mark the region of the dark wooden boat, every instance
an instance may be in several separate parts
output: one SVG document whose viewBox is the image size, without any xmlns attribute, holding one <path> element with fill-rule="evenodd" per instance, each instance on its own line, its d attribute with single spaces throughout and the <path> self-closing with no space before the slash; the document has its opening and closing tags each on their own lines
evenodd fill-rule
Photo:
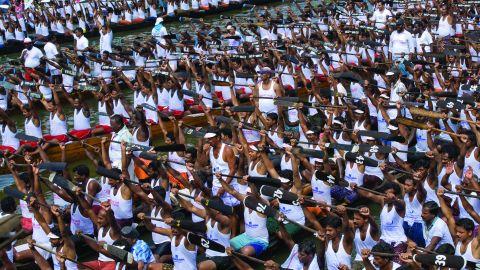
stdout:
<svg viewBox="0 0 480 270">
<path fill-rule="evenodd" d="M 198 18 L 241 9 L 244 4 L 257 5 L 279 2 L 281 0 L 248 0 L 243 3 L 232 3 L 227 6 L 221 6 L 207 10 L 191 11 L 178 11 L 175 16 L 168 16 L 164 17 L 164 22 L 178 22 L 180 17 L 185 17 Z M 148 19 L 144 21 L 136 24 L 124 25 L 116 24 L 111 26 L 113 32 L 115 33 L 136 30 L 154 26 L 155 20 L 153 19 Z M 19 42 L 12 43 L 6 43 L 4 47 L 0 48 L 0 55 L 10 54 L 22 51 L 24 48 L 23 43 Z M 73 36 L 57 35 L 57 40 L 60 44 L 65 43 L 73 42 Z M 89 38 L 94 37 L 99 37 L 99 30 L 95 28 L 85 33 L 85 36 Z"/>
<path fill-rule="evenodd" d="M 83 147 L 80 142 L 76 141 L 72 141 L 66 144 L 66 162 L 74 162 L 84 160 L 87 158 Z M 197 113 L 199 114 L 194 114 L 185 116 L 182 120 L 185 125 L 193 126 L 197 127 L 206 126 L 207 122 L 206 116 L 202 113 Z M 51 162 L 52 161 L 61 161 L 61 149 L 57 146 L 53 146 L 47 149 L 47 154 Z M 159 125 L 151 125 L 150 127 L 152 131 L 152 140 L 155 140 L 163 136 Z M 100 147 L 101 143 L 101 137 L 91 137 L 84 140 L 84 142 L 92 146 L 96 147 Z M 165 121 L 165 127 L 168 132 L 173 131 L 173 126 L 171 121 Z M 305 87 L 299 90 L 298 96 L 303 97 L 307 95 Z M 0 174 L 9 174 L 7 167 L 0 167 Z M 220 110 L 212 110 L 212 114 L 220 114 Z M 24 161 L 20 159 L 16 161 L 19 163 L 24 163 Z M 110 137 L 110 134 L 104 136 Z"/>
</svg>

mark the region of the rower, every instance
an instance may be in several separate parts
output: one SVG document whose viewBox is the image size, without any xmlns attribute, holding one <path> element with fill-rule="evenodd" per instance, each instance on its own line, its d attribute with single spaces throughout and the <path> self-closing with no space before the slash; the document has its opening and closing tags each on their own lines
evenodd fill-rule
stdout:
<svg viewBox="0 0 480 270">
<path fill-rule="evenodd" d="M 112 129 L 110 125 L 110 117 L 113 113 L 112 106 L 110 101 L 104 93 L 103 91 L 95 91 L 94 94 L 98 101 L 98 123 L 92 130 L 92 136 L 103 134 L 107 134 L 112 132 Z M 105 86 L 105 82 L 101 81 L 102 86 Z"/>
<path fill-rule="evenodd" d="M 121 235 L 127 240 L 131 247 L 130 251 L 132 252 L 133 256 L 133 260 L 136 262 L 138 269 L 149 269 L 149 265 L 155 262 L 153 254 L 146 242 L 140 239 L 139 240 L 140 234 L 133 226 L 126 226 L 121 229 Z M 141 250 L 143 252 L 137 252 Z"/>
<path fill-rule="evenodd" d="M 90 178 L 90 171 L 88 167 L 84 165 L 77 165 L 73 170 L 73 177 L 74 183 L 81 187 L 85 193 L 91 195 L 84 198 L 92 205 L 92 209 L 97 213 L 98 213 L 101 207 L 99 202 L 93 200 L 90 196 L 95 197 L 93 198 L 100 199 L 99 194 L 102 188 L 95 178 Z"/>
<path fill-rule="evenodd" d="M 63 111 L 63 107 L 57 92 L 56 89 L 59 87 L 55 87 L 52 83 L 50 86 L 53 91 L 53 101 L 51 102 L 41 100 L 46 110 L 50 112 L 49 119 L 50 133 L 43 136 L 46 141 L 57 143 L 64 143 L 68 141 L 67 132 L 68 132 L 67 127 L 66 117 Z M 43 148 L 46 149 L 47 145 Z"/>
<path fill-rule="evenodd" d="M 58 227 L 54 227 L 50 229 L 43 219 L 40 219 L 41 226 L 49 231 L 47 235 L 49 239 L 51 247 L 53 247 L 56 254 L 52 255 L 53 267 L 54 270 L 67 269 L 77 270 L 77 264 L 69 260 L 70 259 L 76 260 L 77 256 L 75 250 L 75 245 L 71 238 L 70 232 L 65 223 L 59 208 L 56 206 L 52 206 L 51 209 L 52 214 L 54 215 L 58 223 Z M 37 250 L 31 247 L 33 253 L 37 264 L 42 265 L 48 264 L 45 258 L 40 255 Z M 44 250 L 41 251 L 45 252 Z"/>
<path fill-rule="evenodd" d="M 422 217 L 424 224 L 424 234 L 426 247 L 425 248 L 426 250 L 433 251 L 437 249 L 441 245 L 446 243 L 453 246 L 453 240 L 448 228 L 448 226 L 444 220 L 438 217 L 440 206 L 435 202 L 430 201 L 423 204 L 421 217 Z"/>
<path fill-rule="evenodd" d="M 471 213 L 473 220 L 469 218 L 461 218 L 455 221 L 450 206 L 446 202 L 444 198 L 444 189 L 439 187 L 437 194 L 440 202 L 440 206 L 443 214 L 447 219 L 447 223 L 450 233 L 454 232 L 453 237 L 455 244 L 455 255 L 464 257 L 467 261 L 476 263 L 480 262 L 480 255 L 479 253 L 480 249 L 478 235 L 474 235 L 475 227 L 474 222 L 480 222 L 480 216 L 476 213 L 471 205 L 467 205 L 468 212 Z M 468 202 L 464 196 L 459 196 L 461 200 L 468 203 Z M 467 269 L 466 267 L 461 269 Z"/>
<path fill-rule="evenodd" d="M 377 243 L 379 241 L 380 235 L 379 229 L 377 224 L 372 216 L 368 207 L 360 207 L 359 211 L 354 211 L 354 218 L 352 222 L 355 230 L 354 243 L 356 252 L 356 256 L 354 260 L 354 264 L 361 263 L 362 261 L 362 249 L 372 249 Z"/>
<path fill-rule="evenodd" d="M 88 215 L 95 225 L 98 232 L 97 237 L 97 243 L 87 238 L 84 238 L 86 243 L 93 249 L 100 252 L 97 260 L 85 262 L 82 264 L 93 269 L 115 269 L 115 261 L 111 258 L 103 254 L 108 253 L 100 243 L 103 242 L 107 244 L 112 245 L 115 241 L 121 238 L 120 229 L 115 221 L 113 212 L 109 203 L 107 202 L 102 203 L 102 207 L 97 216 L 94 212 L 89 204 L 84 200 L 83 196 L 80 192 L 80 189 L 76 189 L 76 193 L 79 202 L 82 207 L 87 210 Z"/>
<path fill-rule="evenodd" d="M 261 83 L 258 83 L 253 92 L 255 97 L 259 97 L 258 101 L 258 107 L 261 112 L 266 113 L 274 112 L 277 113 L 278 109 L 276 105 L 274 105 L 274 98 L 281 97 L 282 95 L 279 84 L 274 81 L 271 77 L 274 73 L 270 68 L 265 67 L 260 70 L 261 78 Z"/>
<path fill-rule="evenodd" d="M 244 207 L 244 212 L 245 232 L 231 239 L 230 240 L 230 244 L 234 250 L 250 256 L 257 256 L 264 252 L 268 248 L 269 242 L 269 234 L 267 228 L 267 217 L 264 215 L 246 207 Z M 253 196 L 258 200 L 265 203 L 265 201 L 261 198 L 257 192 L 252 192 L 252 186 L 247 189 L 246 195 L 240 193 L 234 189 L 226 182 L 222 178 L 219 171 L 216 176 L 221 185 L 224 190 L 232 195 L 238 200 L 243 202 L 247 196 Z"/>
<path fill-rule="evenodd" d="M 206 235 L 209 240 L 217 242 L 227 248 L 231 246 L 229 241 L 231 237 L 230 220 L 229 216 L 211 208 L 207 207 L 201 209 L 196 207 L 187 200 L 182 197 L 177 190 L 171 190 L 180 200 L 181 205 L 187 210 L 205 219 L 205 222 L 207 229 Z M 231 260 L 227 253 L 221 253 L 207 248 L 205 255 L 200 255 L 197 261 L 199 270 L 208 269 L 223 269 L 231 265 Z M 217 197 L 215 198 L 210 198 L 209 202 L 222 204 L 224 203 Z M 200 203 L 200 197 L 196 197 L 196 201 Z"/>
<path fill-rule="evenodd" d="M 209 147 L 207 147 L 212 168 L 212 174 L 221 173 L 227 175 L 235 175 L 235 157 L 232 148 L 221 142 L 220 133 L 206 133 L 204 137 Z M 225 190 L 222 186 L 218 178 L 214 176 L 212 186 L 212 195 L 223 197 Z M 226 182 L 229 183 L 232 181 L 232 177 L 227 177 Z"/>
<path fill-rule="evenodd" d="M 113 107 L 113 114 L 118 115 L 123 117 L 123 120 L 127 125 L 129 122 L 128 118 L 129 120 L 132 114 L 133 116 L 132 110 L 119 88 L 119 87 L 115 80 L 115 88 L 111 93 L 111 100 Z"/>
<path fill-rule="evenodd" d="M 73 114 L 74 114 L 73 123 L 74 127 L 67 135 L 75 138 L 78 140 L 82 140 L 89 137 L 91 135 L 90 116 L 90 112 L 88 104 L 82 101 L 80 97 L 71 98 L 73 97 L 64 90 L 64 95 L 68 101 L 74 109 Z"/>
<path fill-rule="evenodd" d="M 2 144 L 0 146 L 0 151 L 5 152 L 15 153 L 20 145 L 19 140 L 15 137 L 17 133 L 17 128 L 15 123 L 7 114 L 4 110 L 0 108 L 0 132 Z"/>
<path fill-rule="evenodd" d="M 353 185 L 353 189 L 357 191 L 360 196 L 371 200 L 382 205 L 382 210 L 380 214 L 381 228 L 381 235 L 380 239 L 393 247 L 395 254 L 399 254 L 405 252 L 407 246 L 406 242 L 407 238 L 403 229 L 403 219 L 405 215 L 405 202 L 396 198 L 400 193 L 400 188 L 397 184 L 390 182 L 386 182 L 383 187 L 385 196 L 382 196 L 371 193 L 361 189 L 356 189 L 356 185 Z M 394 261 L 398 262 L 400 261 L 397 257 Z"/>
<path fill-rule="evenodd" d="M 25 122 L 24 129 L 26 135 L 31 136 L 38 138 L 38 140 L 42 140 L 42 131 L 41 122 L 36 112 L 30 105 L 26 104 L 21 107 L 23 116 L 25 117 Z M 16 152 L 23 152 L 23 150 L 30 150 L 37 146 L 37 142 L 33 141 L 34 142 L 21 141 L 20 143 L 21 147 Z"/>
<path fill-rule="evenodd" d="M 172 256 L 171 249 L 171 239 L 166 235 L 156 232 L 155 233 L 155 228 L 167 229 L 171 229 L 171 226 L 164 221 L 145 219 L 143 219 L 145 224 L 146 229 L 152 232 L 152 240 L 155 245 L 153 252 L 157 262 L 162 263 L 170 261 Z M 165 189 L 161 186 L 155 186 L 146 184 L 145 187 L 152 188 L 153 190 L 149 196 L 150 196 L 156 200 L 158 204 L 150 206 L 150 216 L 156 218 L 160 219 L 165 220 L 172 217 L 170 212 L 173 210 L 171 206 L 165 199 L 167 199 L 166 195 L 168 194 Z M 138 216 L 141 221 L 142 219 L 143 215 L 139 212 Z"/>
<path fill-rule="evenodd" d="M 394 254 L 394 249 L 389 245 L 384 242 L 380 242 L 370 249 L 366 248 L 361 250 L 361 254 L 363 262 L 365 269 L 393 270 L 398 269 L 402 266 L 393 260 L 391 256 L 381 255 L 382 254 Z M 375 254 L 375 252 L 380 253 L 380 254 Z M 370 254 L 373 253 L 373 256 Z"/>
<path fill-rule="evenodd" d="M 331 270 L 339 269 L 342 265 L 346 265 L 350 270 L 351 266 L 351 256 L 353 248 L 354 233 L 350 223 L 344 206 L 339 205 L 335 208 L 339 216 L 331 216 L 327 217 L 325 228 L 325 248 L 324 259 L 326 263 L 326 269 Z"/>
<path fill-rule="evenodd" d="M 162 17 L 158 17 L 155 22 L 155 25 L 153 29 L 152 30 L 152 35 L 158 43 L 165 44 L 165 40 L 163 37 L 167 35 L 168 35 L 167 29 L 166 28 L 163 24 L 163 19 Z"/>
</svg>

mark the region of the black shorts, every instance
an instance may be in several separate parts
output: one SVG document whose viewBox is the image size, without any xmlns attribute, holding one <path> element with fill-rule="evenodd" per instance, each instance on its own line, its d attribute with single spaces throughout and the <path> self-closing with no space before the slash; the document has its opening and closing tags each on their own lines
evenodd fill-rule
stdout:
<svg viewBox="0 0 480 270">
<path fill-rule="evenodd" d="M 232 265 L 231 257 L 229 256 L 217 256 L 209 257 L 204 253 L 202 254 L 197 255 L 197 265 L 202 262 L 204 261 L 208 261 L 209 260 L 214 262 L 217 270 L 224 270 L 229 269 Z"/>
<path fill-rule="evenodd" d="M 167 255 L 171 255 L 171 243 L 169 240 L 168 242 L 160 243 L 162 244 L 157 244 L 156 243 L 155 248 L 153 251 L 153 253 L 158 255 L 160 256 Z"/>
</svg>

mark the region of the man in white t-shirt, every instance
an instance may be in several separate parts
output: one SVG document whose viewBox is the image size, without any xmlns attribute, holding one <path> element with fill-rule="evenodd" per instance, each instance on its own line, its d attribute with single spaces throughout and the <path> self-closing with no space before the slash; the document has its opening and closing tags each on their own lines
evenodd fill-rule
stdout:
<svg viewBox="0 0 480 270">
<path fill-rule="evenodd" d="M 24 76 L 27 81 L 31 81 L 32 79 L 30 75 L 34 73 L 35 73 L 35 68 L 39 66 L 40 64 L 40 60 L 43 56 L 43 54 L 41 50 L 36 47 L 34 47 L 31 39 L 29 38 L 25 38 L 24 40 L 24 44 L 26 48 L 22 51 L 20 58 L 23 62 L 25 68 L 25 72 Z"/>
<path fill-rule="evenodd" d="M 417 53 L 427 53 L 431 52 L 431 45 L 433 42 L 433 38 L 429 31 L 424 26 L 422 22 L 418 21 L 419 22 L 415 22 L 414 27 L 416 50 Z"/>
<path fill-rule="evenodd" d="M 25 38 L 24 40 L 24 44 L 26 48 L 22 51 L 21 58 L 23 61 L 25 67 L 34 69 L 40 65 L 40 60 L 43 55 L 42 51 L 36 47 L 34 47 L 31 39 L 29 38 Z"/>
<path fill-rule="evenodd" d="M 415 43 L 412 34 L 404 29 L 404 23 L 403 19 L 399 19 L 396 23 L 396 31 L 393 31 L 390 36 L 389 47 L 389 59 L 392 60 L 403 57 L 403 55 L 413 55 L 415 48 Z"/>
<path fill-rule="evenodd" d="M 52 35 L 48 37 L 48 41 L 47 42 L 44 46 L 45 55 L 47 59 L 52 60 L 54 60 L 59 53 L 57 48 L 55 35 Z M 60 70 L 48 63 L 47 62 L 47 66 L 50 71 L 50 75 L 55 76 L 60 75 Z"/>
<path fill-rule="evenodd" d="M 449 244 L 454 246 L 453 240 L 447 225 L 438 215 L 440 209 L 437 203 L 432 201 L 427 201 L 423 206 L 421 215 L 424 222 L 423 226 L 424 230 L 424 238 L 426 241 L 426 249 L 430 251 L 434 251 L 438 247 L 443 244 Z"/>
<path fill-rule="evenodd" d="M 74 49 L 76 53 L 77 51 L 77 55 L 82 55 L 82 52 L 86 50 L 88 48 L 89 44 L 89 43 L 88 39 L 84 36 L 82 28 L 77 28 L 75 31 L 74 39 L 75 41 L 75 45 Z"/>
<path fill-rule="evenodd" d="M 386 9 L 385 8 L 385 4 L 383 1 L 379 1 L 376 8 L 370 19 L 374 24 L 375 27 L 380 29 L 384 29 L 386 26 L 386 22 L 390 20 L 389 19 L 393 17 L 393 16 L 390 10 Z"/>
<path fill-rule="evenodd" d="M 165 44 L 165 40 L 163 37 L 169 34 L 165 26 L 163 26 L 163 18 L 160 17 L 156 19 L 156 20 L 154 28 L 152 30 L 152 35 L 156 40 L 158 42 L 162 44 Z"/>
</svg>

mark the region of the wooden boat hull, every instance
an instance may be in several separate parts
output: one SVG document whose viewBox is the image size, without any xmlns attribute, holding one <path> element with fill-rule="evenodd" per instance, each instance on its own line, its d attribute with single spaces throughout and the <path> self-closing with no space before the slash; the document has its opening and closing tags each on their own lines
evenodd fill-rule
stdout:
<svg viewBox="0 0 480 270">
<path fill-rule="evenodd" d="M 79 141 L 70 141 L 66 146 L 66 162 L 70 163 L 79 161 L 87 159 L 84 149 Z M 186 125 L 199 127 L 207 125 L 207 121 L 206 117 L 203 112 L 197 114 L 187 115 L 182 119 L 185 124 Z M 61 149 L 57 146 L 52 146 L 46 151 L 50 161 L 61 161 Z M 84 140 L 84 142 L 95 147 L 100 147 L 101 143 L 101 138 L 105 136 L 108 137 L 112 136 L 108 134 L 101 137 L 92 137 Z M 150 141 L 155 141 L 163 136 L 159 125 L 151 125 L 152 133 L 152 140 Z M 165 127 L 168 132 L 173 131 L 173 125 L 171 121 L 165 121 Z M 303 97 L 307 95 L 306 88 L 299 89 L 298 96 Z M 6 167 L 2 167 L 0 170 L 0 174 L 7 174 L 9 173 Z M 220 110 L 213 110 L 212 113 L 216 114 L 220 114 Z M 20 163 L 24 163 L 24 160 L 16 160 Z"/>
<path fill-rule="evenodd" d="M 207 10 L 195 11 L 180 11 L 174 16 L 168 16 L 164 17 L 164 22 L 174 22 L 179 20 L 179 17 L 186 17 L 199 18 L 220 13 L 241 9 L 244 4 L 237 3 L 232 3 L 225 7 L 220 7 Z M 111 28 L 114 33 L 136 30 L 154 26 L 155 20 L 153 19 L 148 19 L 144 21 L 139 23 L 127 25 L 112 25 Z M 19 43 L 6 44 L 4 47 L 0 48 L 0 55 L 10 54 L 14 53 L 19 52 L 24 49 L 23 43 L 19 42 Z M 245 4 L 258 5 L 279 2 L 279 0 L 246 0 Z M 57 35 L 57 40 L 60 44 L 65 43 L 73 42 L 73 36 Z M 86 32 L 85 36 L 89 38 L 99 36 L 99 31 L 96 29 Z"/>
</svg>

